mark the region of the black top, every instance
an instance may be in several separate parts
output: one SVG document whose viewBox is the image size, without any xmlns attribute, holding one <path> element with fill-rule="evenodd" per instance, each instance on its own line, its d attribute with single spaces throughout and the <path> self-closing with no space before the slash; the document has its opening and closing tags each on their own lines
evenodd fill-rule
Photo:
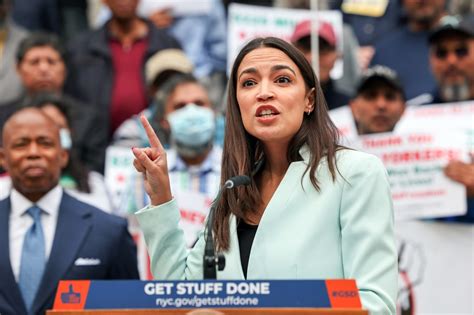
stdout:
<svg viewBox="0 0 474 315">
<path fill-rule="evenodd" d="M 323 92 L 328 108 L 328 110 L 331 110 L 349 104 L 350 97 L 347 95 L 337 90 L 332 79 L 329 80 L 329 81 L 324 84 L 321 85 Z"/>
<path fill-rule="evenodd" d="M 239 244 L 240 256 L 242 268 L 244 275 L 245 279 L 247 279 L 247 273 L 249 257 L 252 245 L 258 226 L 259 225 L 251 225 L 247 223 L 243 220 L 240 220 L 237 227 L 237 232 Z"/>
</svg>

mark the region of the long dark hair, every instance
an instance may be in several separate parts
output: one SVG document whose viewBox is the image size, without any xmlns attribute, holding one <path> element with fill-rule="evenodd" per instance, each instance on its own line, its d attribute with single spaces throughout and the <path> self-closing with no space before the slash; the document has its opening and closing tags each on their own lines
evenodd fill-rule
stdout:
<svg viewBox="0 0 474 315">
<path fill-rule="evenodd" d="M 32 98 L 27 100 L 21 107 L 35 107 L 40 109 L 48 105 L 53 105 L 63 114 L 69 126 L 71 135 L 72 147 L 68 150 L 69 154 L 69 157 L 67 165 L 62 171 L 62 175 L 69 175 L 74 181 L 77 186 L 77 190 L 81 192 L 88 193 L 92 192 L 88 181 L 88 176 L 90 171 L 84 163 L 79 158 L 77 147 L 76 148 L 74 138 L 75 132 L 72 126 L 72 106 L 64 97 L 48 92 L 44 92 L 36 95 Z"/>
<path fill-rule="evenodd" d="M 232 212 L 239 219 L 245 219 L 248 212 L 255 212 L 262 199 L 256 183 L 253 177 L 256 165 L 265 158 L 262 145 L 259 140 L 248 133 L 244 128 L 236 93 L 237 81 L 237 71 L 244 57 L 253 50 L 264 47 L 277 49 L 285 53 L 298 67 L 303 77 L 307 92 L 314 88 L 314 109 L 309 115 L 305 115 L 301 126 L 290 142 L 287 153 L 287 160 L 291 162 L 303 160 L 298 152 L 303 145 L 308 145 L 310 154 L 310 160 L 305 173 L 309 171 L 310 180 L 317 191 L 321 188 L 315 174 L 318 165 L 323 158 L 327 159 L 329 169 L 333 179 L 335 181 L 337 168 L 335 159 L 336 151 L 341 148 L 338 144 L 339 136 L 337 129 L 329 117 L 327 107 L 320 84 L 309 63 L 298 49 L 283 40 L 272 37 L 253 39 L 241 50 L 235 60 L 230 77 L 227 100 L 226 129 L 223 152 L 221 179 L 221 185 L 229 178 L 236 175 L 252 175 L 252 180 L 250 185 L 232 190 L 227 190 L 223 193 L 222 198 L 216 205 L 213 231 L 216 236 L 217 250 L 229 250 L 229 219 Z"/>
</svg>

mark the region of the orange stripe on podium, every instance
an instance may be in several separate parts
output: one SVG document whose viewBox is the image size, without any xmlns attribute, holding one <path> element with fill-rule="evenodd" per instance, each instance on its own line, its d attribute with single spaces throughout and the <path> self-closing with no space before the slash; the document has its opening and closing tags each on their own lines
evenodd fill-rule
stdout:
<svg viewBox="0 0 474 315">
<path fill-rule="evenodd" d="M 355 280 L 348 280 L 343 279 L 339 280 L 326 280 L 326 285 L 329 299 L 332 308 L 356 308 L 361 309 L 362 307 L 360 300 L 359 294 Z"/>
</svg>

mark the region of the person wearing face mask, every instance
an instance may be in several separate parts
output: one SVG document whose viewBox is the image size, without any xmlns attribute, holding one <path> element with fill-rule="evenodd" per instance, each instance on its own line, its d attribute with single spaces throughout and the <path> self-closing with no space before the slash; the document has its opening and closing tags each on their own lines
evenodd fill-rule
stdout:
<svg viewBox="0 0 474 315">
<path fill-rule="evenodd" d="M 103 176 L 99 173 L 95 171 L 91 171 L 78 157 L 78 148 L 76 143 L 77 135 L 71 123 L 71 115 L 73 108 L 66 98 L 50 93 L 40 93 L 20 106 L 20 108 L 34 107 L 39 109 L 54 122 L 59 128 L 60 144 L 62 148 L 68 151 L 69 155 L 69 160 L 65 167 L 62 171 L 59 183 L 69 194 L 83 202 L 90 204 L 106 212 L 112 212 L 112 206 L 109 193 L 105 184 Z M 0 182 L 0 199 L 8 195 L 11 187 L 11 182 L 9 176 L 2 176 Z"/>
<path fill-rule="evenodd" d="M 222 148 L 215 142 L 215 137 L 218 119 L 212 107 L 207 90 L 191 74 L 176 74 L 167 80 L 156 94 L 154 107 L 146 114 L 166 144 L 168 163 L 168 167 L 173 194 L 182 196 L 184 201 L 181 211 L 183 225 L 187 245 L 191 246 L 197 238 L 197 234 L 202 228 L 208 209 L 209 203 L 216 193 L 219 186 Z M 149 146 L 148 139 L 137 115 L 127 123 L 127 128 L 120 127 L 114 136 L 116 140 L 115 145 L 132 147 L 139 146 Z M 125 204 L 125 212 L 133 212 L 149 202 L 144 189 L 142 175 L 134 174 L 130 181 Z M 201 205 L 191 209 L 183 209 L 190 205 Z M 133 134 L 123 134 L 127 131 L 134 130 Z M 135 129 L 131 128 L 131 124 L 136 124 Z M 138 127 L 140 132 L 135 132 Z"/>
<path fill-rule="evenodd" d="M 190 165 L 199 163 L 199 160 L 204 159 L 212 148 L 213 137 L 216 125 L 214 112 L 209 108 L 204 105 L 198 105 L 194 103 L 187 103 L 181 108 L 176 110 L 169 114 L 167 119 L 170 125 L 172 145 L 176 150 L 179 156 Z"/>
</svg>

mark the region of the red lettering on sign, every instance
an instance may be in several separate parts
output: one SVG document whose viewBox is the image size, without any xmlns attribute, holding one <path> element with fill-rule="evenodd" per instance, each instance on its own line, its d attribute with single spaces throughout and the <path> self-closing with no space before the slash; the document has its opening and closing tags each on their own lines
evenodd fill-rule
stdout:
<svg viewBox="0 0 474 315">
<path fill-rule="evenodd" d="M 185 209 L 180 209 L 180 213 L 181 217 L 183 220 L 195 223 L 204 223 L 206 218 L 207 217 L 203 214 L 198 212 Z"/>
<path fill-rule="evenodd" d="M 461 154 L 459 150 L 443 149 L 438 149 L 434 148 L 432 149 L 428 149 L 417 151 L 394 152 L 386 153 L 382 153 L 382 159 L 384 163 L 391 163 L 395 164 L 402 163 L 407 163 L 415 161 L 434 161 L 442 159 L 453 160 L 461 158 Z"/>
<path fill-rule="evenodd" d="M 394 136 L 392 137 L 380 139 L 371 139 L 369 138 L 363 139 L 363 143 L 365 147 L 373 148 L 389 146 L 398 145 L 402 144 L 402 138 L 398 136 Z"/>
</svg>

